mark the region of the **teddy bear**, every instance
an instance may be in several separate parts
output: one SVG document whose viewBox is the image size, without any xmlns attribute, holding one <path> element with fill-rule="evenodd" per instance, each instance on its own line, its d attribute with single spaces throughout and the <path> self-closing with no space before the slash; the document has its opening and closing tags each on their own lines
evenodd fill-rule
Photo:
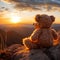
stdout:
<svg viewBox="0 0 60 60">
<path fill-rule="evenodd" d="M 35 24 L 35 29 L 32 34 L 28 37 L 23 39 L 23 43 L 25 47 L 29 49 L 39 48 L 43 47 L 41 48 L 47 48 L 53 46 L 54 46 L 54 45 L 54 40 L 57 41 L 58 40 L 58 36 L 57 32 L 53 29 L 51 27 L 54 21 L 55 21 L 55 17 L 51 15 L 51 16 L 44 14 L 39 15 L 41 14 L 37 14 L 35 17 L 36 24 L 35 22 L 34 26 Z M 55 44 L 56 46 L 58 43 Z"/>
</svg>

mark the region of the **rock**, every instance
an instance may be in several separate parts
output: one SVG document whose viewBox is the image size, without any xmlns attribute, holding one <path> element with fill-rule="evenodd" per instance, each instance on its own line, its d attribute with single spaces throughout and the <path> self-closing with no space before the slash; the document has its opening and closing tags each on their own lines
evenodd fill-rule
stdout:
<svg viewBox="0 0 60 60">
<path fill-rule="evenodd" d="M 19 44 L 15 44 L 17 45 L 10 46 L 8 50 L 10 50 L 11 54 L 12 52 L 11 60 L 60 60 L 60 43 L 59 45 L 46 49 L 48 48 L 39 49 L 35 49 L 29 50 L 27 49 L 23 46 Z"/>
<path fill-rule="evenodd" d="M 17 60 L 50 60 L 47 55 L 43 53 L 40 49 L 37 49 L 33 50 L 35 49 L 30 50 L 24 49 L 22 50 L 21 50 L 17 52 L 14 54 L 14 58 L 12 59 Z"/>
<path fill-rule="evenodd" d="M 17 44 L 10 46 L 8 49 L 8 51 L 12 53 L 11 60 L 50 60 L 46 54 L 40 49 L 35 49 L 29 50 L 27 49 L 23 46 L 19 44 Z"/>
<path fill-rule="evenodd" d="M 60 44 L 56 46 L 49 49 L 49 52 L 50 50 L 52 57 L 53 55 L 54 60 L 60 60 Z"/>
<path fill-rule="evenodd" d="M 12 45 L 6 49 L 6 52 L 8 52 L 12 54 L 12 56 L 18 51 L 22 50 L 24 48 L 20 47 L 23 45 L 19 44 L 15 44 L 13 45 Z"/>
</svg>

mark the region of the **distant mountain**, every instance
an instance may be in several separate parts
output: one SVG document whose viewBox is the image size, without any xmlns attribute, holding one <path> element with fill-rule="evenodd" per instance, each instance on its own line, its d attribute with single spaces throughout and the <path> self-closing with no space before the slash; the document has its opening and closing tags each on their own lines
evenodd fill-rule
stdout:
<svg viewBox="0 0 60 60">
<path fill-rule="evenodd" d="M 34 29 L 34 25 L 32 24 L 21 24 L 17 25 L 11 24 L 13 25 L 9 24 L 7 25 L 0 25 L 0 29 L 8 30 L 12 29 L 13 30 L 17 30 L 20 31 L 18 30 L 30 29 Z M 60 24 L 53 24 L 52 27 L 53 28 L 57 30 L 60 30 Z"/>
<path fill-rule="evenodd" d="M 58 31 L 60 30 L 60 24 L 53 24 L 52 27 L 53 28 Z"/>
</svg>

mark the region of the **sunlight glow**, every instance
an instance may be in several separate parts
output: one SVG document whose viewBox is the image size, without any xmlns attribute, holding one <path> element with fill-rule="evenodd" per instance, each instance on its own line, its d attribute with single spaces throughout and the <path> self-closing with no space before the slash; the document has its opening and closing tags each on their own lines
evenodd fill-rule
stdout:
<svg viewBox="0 0 60 60">
<path fill-rule="evenodd" d="M 11 23 L 17 23 L 21 22 L 21 17 L 20 17 L 16 15 L 12 15 L 11 18 Z"/>
</svg>

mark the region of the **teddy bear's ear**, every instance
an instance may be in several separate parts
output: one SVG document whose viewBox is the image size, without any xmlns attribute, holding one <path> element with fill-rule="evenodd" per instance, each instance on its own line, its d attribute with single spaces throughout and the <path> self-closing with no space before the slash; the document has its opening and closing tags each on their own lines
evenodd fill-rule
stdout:
<svg viewBox="0 0 60 60">
<path fill-rule="evenodd" d="M 50 16 L 51 20 L 54 22 L 55 21 L 55 17 L 54 16 Z"/>
<path fill-rule="evenodd" d="M 37 14 L 35 17 L 35 21 L 39 22 L 40 20 L 40 14 Z"/>
</svg>

